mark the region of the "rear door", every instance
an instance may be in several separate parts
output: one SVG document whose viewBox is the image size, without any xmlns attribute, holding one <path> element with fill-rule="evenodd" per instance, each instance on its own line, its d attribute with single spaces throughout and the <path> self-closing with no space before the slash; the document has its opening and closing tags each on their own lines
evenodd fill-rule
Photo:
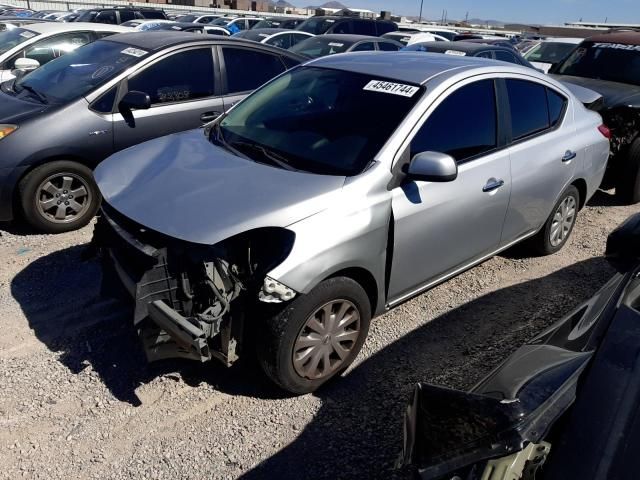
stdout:
<svg viewBox="0 0 640 480">
<path fill-rule="evenodd" d="M 224 46 L 220 48 L 222 86 L 224 94 L 224 110 L 226 111 L 253 91 L 287 69 L 280 56 L 273 53 L 252 48 L 229 46 Z"/>
<path fill-rule="evenodd" d="M 175 51 L 142 68 L 126 79 L 120 94 L 120 99 L 126 91 L 140 91 L 148 94 L 151 99 L 151 107 L 147 110 L 137 110 L 132 112 L 133 118 L 123 116 L 122 112 L 115 112 L 114 117 L 114 142 L 117 151 L 147 140 L 172 133 L 197 128 L 210 121 L 223 112 L 223 101 L 219 93 L 220 84 L 216 80 L 216 71 L 214 67 L 213 50 L 211 46 L 202 46 Z"/>
<path fill-rule="evenodd" d="M 511 199 L 505 222 L 502 243 L 506 244 L 541 227 L 551 213 L 552 208 L 560 195 L 573 178 L 577 165 L 583 161 L 584 152 L 574 131 L 573 124 L 573 114 L 570 103 L 564 95 L 551 88 L 536 82 L 523 79 L 509 78 L 505 80 L 511 120 L 511 145 L 510 150 L 512 186 Z"/>
</svg>

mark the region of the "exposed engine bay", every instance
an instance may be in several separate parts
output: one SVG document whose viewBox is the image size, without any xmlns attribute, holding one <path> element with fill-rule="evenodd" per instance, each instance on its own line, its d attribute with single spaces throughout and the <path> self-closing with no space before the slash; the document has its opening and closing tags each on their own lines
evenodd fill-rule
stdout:
<svg viewBox="0 0 640 480">
<path fill-rule="evenodd" d="M 605 124 L 611 129 L 612 137 L 610 142 L 611 150 L 611 158 L 615 157 L 636 139 L 640 130 L 640 111 L 635 108 L 625 106 L 621 106 L 600 112 L 603 117 Z"/>
<path fill-rule="evenodd" d="M 134 301 L 134 323 L 149 361 L 179 357 L 203 362 L 216 358 L 229 367 L 239 358 L 242 342 L 244 321 L 247 314 L 256 315 L 262 303 L 280 303 L 292 300 L 297 295 L 293 290 L 266 276 L 268 272 L 284 260 L 292 248 L 294 233 L 281 228 L 264 228 L 243 233 L 212 246 L 185 242 L 145 229 L 104 204 L 96 226 L 92 246 L 101 255 L 104 265 L 103 291 L 108 294 L 113 291 L 113 283 L 120 283 Z"/>
</svg>

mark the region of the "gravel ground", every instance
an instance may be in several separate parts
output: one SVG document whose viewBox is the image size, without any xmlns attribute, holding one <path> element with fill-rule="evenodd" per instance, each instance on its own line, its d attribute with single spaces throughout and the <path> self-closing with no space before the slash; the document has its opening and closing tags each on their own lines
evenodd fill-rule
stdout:
<svg viewBox="0 0 640 480">
<path fill-rule="evenodd" d="M 92 228 L 57 236 L 33 235 L 17 226 L 0 226 L 0 315 L 4 328 L 0 343 L 0 478 L 188 479 L 269 478 L 347 479 L 408 478 L 407 472 L 391 470 L 402 441 L 401 419 L 407 398 L 415 381 L 427 381 L 457 388 L 469 388 L 523 342 L 592 295 L 613 273 L 602 257 L 607 232 L 640 208 L 615 206 L 608 193 L 600 192 L 581 214 L 572 238 L 560 254 L 544 258 L 530 258 L 520 249 L 511 250 L 405 304 L 376 320 L 356 365 L 345 376 L 313 395 L 287 399 L 264 379 L 253 359 L 231 368 L 175 361 L 146 365 L 131 328 L 126 306 L 99 297 L 100 271 L 95 261 L 83 262 L 80 257 Z"/>
</svg>

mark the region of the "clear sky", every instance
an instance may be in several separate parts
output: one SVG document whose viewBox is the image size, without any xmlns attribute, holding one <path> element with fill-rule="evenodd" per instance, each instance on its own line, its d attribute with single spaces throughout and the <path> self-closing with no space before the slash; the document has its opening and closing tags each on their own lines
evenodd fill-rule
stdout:
<svg viewBox="0 0 640 480">
<path fill-rule="evenodd" d="M 566 21 L 577 21 L 581 18 L 585 21 L 594 21 L 603 22 L 608 17 L 609 22 L 628 23 L 640 23 L 640 0 L 475 0 L 424 0 L 423 16 L 429 19 L 440 19 L 443 9 L 448 10 L 448 17 L 452 19 L 463 19 L 468 11 L 470 18 L 477 18 L 528 23 L 545 23 L 560 24 Z M 405 15 L 419 15 L 420 0 L 342 0 L 342 3 L 355 8 L 364 8 L 376 11 L 391 10 L 394 14 Z"/>
</svg>

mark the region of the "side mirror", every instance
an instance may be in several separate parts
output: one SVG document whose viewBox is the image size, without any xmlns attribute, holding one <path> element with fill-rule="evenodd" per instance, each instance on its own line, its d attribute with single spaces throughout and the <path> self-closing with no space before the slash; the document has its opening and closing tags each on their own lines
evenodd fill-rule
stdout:
<svg viewBox="0 0 640 480">
<path fill-rule="evenodd" d="M 457 178 L 458 171 L 457 164 L 453 157 L 442 153 L 428 151 L 417 154 L 413 157 L 406 172 L 409 178 L 416 180 L 434 182 L 450 182 Z"/>
<path fill-rule="evenodd" d="M 127 92 L 118 105 L 120 112 L 124 111 L 129 112 L 132 110 L 136 110 L 149 109 L 151 105 L 151 101 L 150 96 L 146 93 L 134 90 Z"/>
<path fill-rule="evenodd" d="M 12 70 L 12 74 L 17 77 L 23 76 L 32 71 L 40 67 L 40 64 L 37 60 L 29 58 L 17 58 L 14 64 L 14 69 Z"/>
</svg>

